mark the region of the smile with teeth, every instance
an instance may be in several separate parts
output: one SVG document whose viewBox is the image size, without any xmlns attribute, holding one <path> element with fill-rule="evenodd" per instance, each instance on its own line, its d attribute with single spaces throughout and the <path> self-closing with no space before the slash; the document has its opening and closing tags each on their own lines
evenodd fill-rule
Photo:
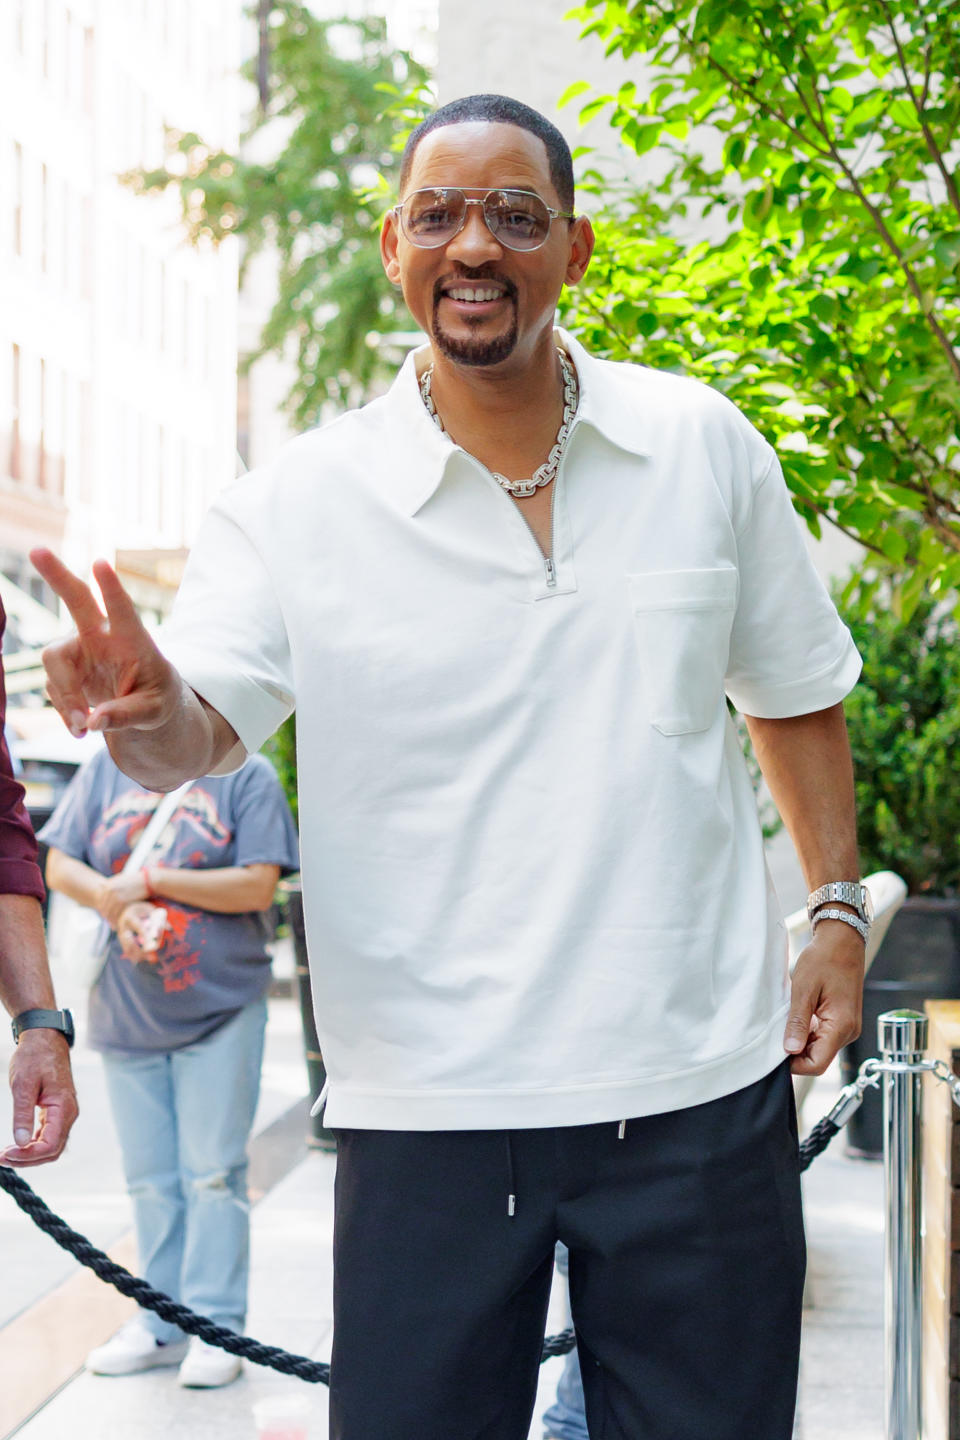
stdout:
<svg viewBox="0 0 960 1440">
<path fill-rule="evenodd" d="M 462 286 L 452 287 L 445 292 L 446 297 L 457 301 L 479 303 L 492 301 L 504 298 L 506 291 L 500 287 L 488 286 Z"/>
</svg>

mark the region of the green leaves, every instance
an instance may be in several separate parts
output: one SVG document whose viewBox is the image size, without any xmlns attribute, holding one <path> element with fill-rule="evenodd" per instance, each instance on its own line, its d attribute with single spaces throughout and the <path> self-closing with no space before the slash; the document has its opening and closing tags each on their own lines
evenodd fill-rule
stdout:
<svg viewBox="0 0 960 1440">
<path fill-rule="evenodd" d="M 621 59 L 642 58 L 633 93 L 620 92 L 608 118 L 632 150 L 658 150 L 661 178 L 611 197 L 597 220 L 599 246 L 588 278 L 568 299 L 565 319 L 594 350 L 694 374 L 727 393 L 781 450 L 797 509 L 813 529 L 823 517 L 860 541 L 880 571 L 892 577 L 908 610 L 927 588 L 943 595 L 960 586 L 960 196 L 949 160 L 960 125 L 960 5 L 917 0 L 730 0 L 636 0 L 629 6 L 590 0 L 577 13 Z M 692 245 L 679 239 L 698 213 L 709 217 L 710 240 Z M 695 128 L 684 138 L 683 126 L 709 126 L 721 140 L 706 152 Z"/>
<path fill-rule="evenodd" d="M 393 365 L 366 337 L 403 327 L 379 260 L 377 237 L 386 192 L 396 174 L 403 140 L 428 106 L 425 71 L 389 45 L 383 19 L 322 21 L 296 0 L 276 0 L 271 31 L 271 99 L 267 115 L 254 114 L 246 140 L 268 129 L 288 137 L 269 164 L 210 150 L 199 136 L 168 133 L 167 165 L 155 171 L 134 173 L 126 179 L 141 194 L 177 187 L 189 239 L 219 243 L 228 235 L 241 236 L 245 260 L 267 245 L 275 246 L 279 259 L 278 295 L 261 337 L 258 355 L 270 351 L 296 356 L 297 376 L 287 405 L 299 425 L 315 424 L 325 401 L 357 404 Z"/>
<path fill-rule="evenodd" d="M 864 872 L 889 868 L 904 876 L 911 893 L 956 894 L 960 889 L 960 777 L 955 758 L 960 748 L 960 645 L 956 621 L 943 606 L 936 608 L 922 593 L 922 582 L 914 577 L 894 606 L 875 603 L 875 593 L 851 590 L 838 599 L 864 661 L 863 677 L 845 703 L 855 769 L 859 845 Z"/>
</svg>

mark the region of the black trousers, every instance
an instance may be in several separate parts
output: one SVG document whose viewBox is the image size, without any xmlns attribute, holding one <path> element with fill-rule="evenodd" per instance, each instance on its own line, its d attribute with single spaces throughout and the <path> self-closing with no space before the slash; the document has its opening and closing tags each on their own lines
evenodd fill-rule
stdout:
<svg viewBox="0 0 960 1440">
<path fill-rule="evenodd" d="M 786 1063 L 766 1078 L 734 1094 L 696 1107 L 628 1121 L 622 1140 L 616 1123 L 505 1132 L 340 1132 L 334 1247 L 334 1340 L 330 1388 L 331 1440 L 526 1440 L 535 1398 L 556 1239 L 569 1246 L 571 1298 L 592 1440 L 790 1440 L 795 1405 L 805 1253 L 800 1197 L 796 1119 Z"/>
</svg>

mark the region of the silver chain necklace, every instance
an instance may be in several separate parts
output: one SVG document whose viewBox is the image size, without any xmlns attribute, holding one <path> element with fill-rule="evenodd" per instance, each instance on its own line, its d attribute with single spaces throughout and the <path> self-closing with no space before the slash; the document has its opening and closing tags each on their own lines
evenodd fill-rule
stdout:
<svg viewBox="0 0 960 1440">
<path fill-rule="evenodd" d="M 537 489 L 547 485 L 555 478 L 568 440 L 578 404 L 578 389 L 576 373 L 565 352 L 558 348 L 557 353 L 562 371 L 564 406 L 561 424 L 555 441 L 546 460 L 528 480 L 512 481 L 498 472 L 492 472 L 494 478 L 506 492 L 517 498 L 525 498 L 533 495 Z M 433 368 L 431 364 L 423 374 L 419 382 L 421 396 L 426 409 L 441 432 L 446 430 L 432 398 L 431 387 Z"/>
</svg>

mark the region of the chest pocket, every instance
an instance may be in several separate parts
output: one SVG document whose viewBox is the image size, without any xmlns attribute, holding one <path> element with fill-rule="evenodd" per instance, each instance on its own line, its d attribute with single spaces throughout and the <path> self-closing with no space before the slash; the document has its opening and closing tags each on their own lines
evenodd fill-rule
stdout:
<svg viewBox="0 0 960 1440">
<path fill-rule="evenodd" d="M 736 569 L 727 568 L 637 573 L 626 576 L 637 640 L 649 723 L 661 733 L 669 736 L 704 731 L 713 724 L 722 701 L 724 677 L 728 659 L 731 627 L 737 599 L 738 579 Z"/>
</svg>

